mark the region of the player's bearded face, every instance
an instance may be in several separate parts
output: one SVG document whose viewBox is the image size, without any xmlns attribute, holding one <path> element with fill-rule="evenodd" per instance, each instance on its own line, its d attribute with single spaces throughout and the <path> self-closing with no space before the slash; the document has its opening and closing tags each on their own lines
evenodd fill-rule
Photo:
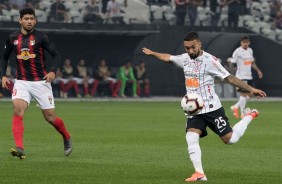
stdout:
<svg viewBox="0 0 282 184">
<path fill-rule="evenodd" d="M 201 51 L 201 42 L 197 40 L 194 40 L 190 41 L 184 41 L 184 46 L 186 51 L 190 57 L 191 59 L 195 59 L 196 58 L 200 55 Z"/>
<path fill-rule="evenodd" d="M 36 23 L 36 20 L 33 14 L 27 14 L 23 16 L 19 21 L 20 25 L 21 23 L 22 29 L 23 29 L 28 32 L 32 31 Z"/>
</svg>

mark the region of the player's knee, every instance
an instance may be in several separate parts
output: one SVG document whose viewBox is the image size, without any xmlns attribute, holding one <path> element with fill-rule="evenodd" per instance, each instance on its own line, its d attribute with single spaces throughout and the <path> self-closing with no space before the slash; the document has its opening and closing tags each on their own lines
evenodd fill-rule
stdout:
<svg viewBox="0 0 282 184">
<path fill-rule="evenodd" d="M 224 141 L 225 143 L 226 144 L 231 145 L 237 143 L 239 141 L 240 137 L 239 135 L 233 132 L 232 133 L 230 137 L 231 138 L 227 137 L 229 138 Z"/>
<path fill-rule="evenodd" d="M 45 115 L 44 117 L 47 122 L 51 124 L 53 124 L 54 120 L 55 122 L 55 117 L 51 114 L 47 114 L 49 115 Z"/>
<path fill-rule="evenodd" d="M 23 116 L 24 115 L 24 111 L 23 111 L 19 109 L 14 109 L 14 116 Z"/>
<path fill-rule="evenodd" d="M 186 138 L 188 146 L 189 147 L 194 146 L 192 145 L 197 145 L 199 142 L 199 134 L 196 132 L 187 132 L 186 134 Z"/>
<path fill-rule="evenodd" d="M 222 141 L 226 144 L 234 144 L 229 141 L 233 138 L 232 137 L 233 133 L 231 132 L 221 137 Z"/>
</svg>

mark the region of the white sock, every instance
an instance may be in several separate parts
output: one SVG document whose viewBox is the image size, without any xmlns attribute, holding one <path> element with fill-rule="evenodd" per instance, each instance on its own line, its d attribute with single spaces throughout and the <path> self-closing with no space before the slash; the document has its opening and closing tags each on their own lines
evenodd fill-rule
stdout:
<svg viewBox="0 0 282 184">
<path fill-rule="evenodd" d="M 204 172 L 202 166 L 201 155 L 201 151 L 199 143 L 199 134 L 198 134 L 194 132 L 187 132 L 186 135 L 186 139 L 188 146 L 188 151 L 189 155 L 194 167 L 195 171 L 197 171 L 203 174 L 204 174 Z"/>
<path fill-rule="evenodd" d="M 240 104 L 240 98 L 237 103 L 233 105 L 235 108 L 239 108 Z"/>
<path fill-rule="evenodd" d="M 246 107 L 247 99 L 246 97 L 242 96 L 241 95 L 239 99 L 240 105 L 239 103 L 241 115 L 243 115 L 244 108 Z"/>
<path fill-rule="evenodd" d="M 252 116 L 246 116 L 236 124 L 233 126 L 233 130 L 232 135 L 228 143 L 229 144 L 233 144 L 239 141 L 239 140 L 244 134 L 247 128 L 247 127 L 252 120 L 253 119 Z"/>
</svg>

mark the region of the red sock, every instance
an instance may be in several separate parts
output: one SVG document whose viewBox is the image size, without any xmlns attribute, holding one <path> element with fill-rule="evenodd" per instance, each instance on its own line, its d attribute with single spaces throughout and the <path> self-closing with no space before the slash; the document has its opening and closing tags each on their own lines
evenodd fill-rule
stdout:
<svg viewBox="0 0 282 184">
<path fill-rule="evenodd" d="M 95 79 L 93 83 L 93 85 L 91 91 L 91 96 L 94 96 L 95 93 L 99 84 L 99 81 Z"/>
<path fill-rule="evenodd" d="M 24 131 L 23 118 L 22 116 L 18 116 L 14 115 L 12 121 L 12 130 L 16 146 L 22 148 L 23 148 L 23 137 Z"/>
<path fill-rule="evenodd" d="M 70 135 L 66 129 L 64 124 L 63 120 L 62 120 L 58 117 L 56 117 L 55 121 L 53 123 L 54 128 L 63 136 L 64 140 L 68 140 L 70 137 Z"/>
<path fill-rule="evenodd" d="M 89 88 L 88 90 L 88 85 L 84 85 L 84 95 L 88 95 L 89 93 L 88 94 Z"/>
</svg>

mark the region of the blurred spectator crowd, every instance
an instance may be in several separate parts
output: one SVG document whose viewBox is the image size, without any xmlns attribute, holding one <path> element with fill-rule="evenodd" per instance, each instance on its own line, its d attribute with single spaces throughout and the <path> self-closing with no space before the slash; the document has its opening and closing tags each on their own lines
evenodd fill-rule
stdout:
<svg viewBox="0 0 282 184">
<path fill-rule="evenodd" d="M 64 61 L 62 66 L 58 69 L 55 80 L 52 82 L 54 97 L 67 98 L 71 97 L 74 98 L 79 98 L 108 97 L 119 98 L 134 97 L 136 98 L 141 97 L 150 97 L 150 82 L 146 75 L 145 62 L 141 60 L 139 63 L 132 67 L 132 60 L 126 60 L 122 66 L 116 67 L 111 67 L 107 65 L 107 61 L 105 59 L 101 59 L 98 64 L 93 66 L 87 65 L 86 61 L 82 57 L 74 66 L 70 58 L 66 58 Z M 8 89 L 4 89 L 0 86 L 0 97 L 8 97 L 12 95 L 14 82 L 16 73 L 16 68 L 9 65 L 8 66 L 6 75 L 9 79 Z"/>
<path fill-rule="evenodd" d="M 282 23 L 281 0 L 133 0 L 129 1 L 125 0 L 0 0 L 0 21 L 18 21 L 19 17 L 18 10 L 26 6 L 34 8 L 39 22 L 83 23 L 110 24 L 160 24 L 177 25 L 225 27 L 246 27 L 253 31 L 264 35 L 276 41 L 282 42 Z"/>
</svg>

